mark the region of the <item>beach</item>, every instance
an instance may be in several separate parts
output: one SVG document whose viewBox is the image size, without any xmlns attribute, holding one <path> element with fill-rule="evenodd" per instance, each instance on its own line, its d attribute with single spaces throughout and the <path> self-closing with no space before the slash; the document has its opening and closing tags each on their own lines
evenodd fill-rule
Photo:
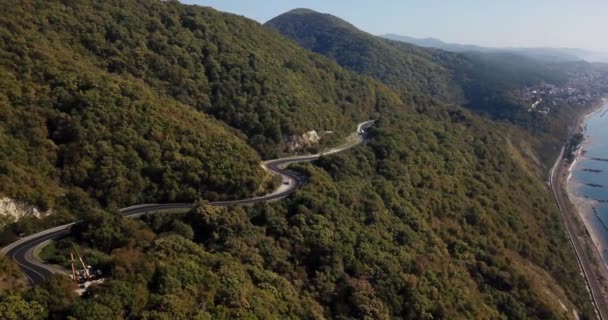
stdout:
<svg viewBox="0 0 608 320">
<path fill-rule="evenodd" d="M 567 184 L 568 198 L 575 207 L 578 214 L 584 224 L 604 263 L 604 267 L 608 267 L 608 160 L 608 144 L 603 141 L 608 141 L 608 102 L 603 100 L 603 104 L 583 117 L 580 122 L 584 130 L 585 137 L 581 146 L 578 150 L 574 162 L 569 166 Z"/>
</svg>

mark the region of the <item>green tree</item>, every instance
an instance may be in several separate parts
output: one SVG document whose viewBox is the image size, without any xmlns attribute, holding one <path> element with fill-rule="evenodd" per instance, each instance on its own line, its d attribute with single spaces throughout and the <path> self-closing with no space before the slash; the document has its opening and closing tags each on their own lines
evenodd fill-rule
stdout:
<svg viewBox="0 0 608 320">
<path fill-rule="evenodd" d="M 39 319 L 46 319 L 47 312 L 42 305 L 35 301 L 29 302 L 18 296 L 14 295 L 4 296 L 0 301 L 0 318 L 8 320 L 13 320 L 30 319 L 34 320 Z"/>
</svg>

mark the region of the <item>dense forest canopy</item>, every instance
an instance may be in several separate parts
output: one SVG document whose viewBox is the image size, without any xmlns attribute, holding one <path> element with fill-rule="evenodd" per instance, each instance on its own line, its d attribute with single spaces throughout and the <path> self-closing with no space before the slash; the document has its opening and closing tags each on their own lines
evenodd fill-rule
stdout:
<svg viewBox="0 0 608 320">
<path fill-rule="evenodd" d="M 56 306 L 41 297 L 66 295 L 64 278 L 56 279 L 26 295 L 24 300 L 39 304 L 53 316 L 71 315 L 77 318 L 222 319 L 236 318 L 275 319 L 570 319 L 574 307 L 584 318 L 592 312 L 557 211 L 542 182 L 521 167 L 505 144 L 505 140 L 480 120 L 462 110 L 428 105 L 422 110 L 381 117 L 370 131 L 370 143 L 345 153 L 322 158 L 313 164 L 298 165 L 295 169 L 308 176 L 306 185 L 285 201 L 248 207 L 217 208 L 201 200 L 190 213 L 150 215 L 139 221 L 123 218 L 117 213 L 98 211 L 87 214 L 71 237 L 55 243 L 51 260 L 64 265 L 73 240 L 80 243 L 88 260 L 110 275 L 107 283 L 79 299 L 71 298 Z"/>
<path fill-rule="evenodd" d="M 72 243 L 76 244 L 87 260 L 107 276 L 106 282 L 78 298 L 68 278 L 59 275 L 41 287 L 25 288 L 25 280 L 5 256 L 0 259 L 0 319 L 234 319 L 569 319 L 575 309 L 583 319 L 592 316 L 592 309 L 556 208 L 534 166 L 511 138 L 527 135 L 514 128 L 478 116 L 461 107 L 443 105 L 437 97 L 467 99 L 464 87 L 454 84 L 454 70 L 432 61 L 438 57 L 468 70 L 471 58 L 388 43 L 392 58 L 409 60 L 397 74 L 390 74 L 387 65 L 385 84 L 347 70 L 270 29 L 248 19 L 174 1 L 136 0 L 97 1 L 89 0 L 35 1 L 4 0 L 0 23 L 0 194 L 56 211 L 46 219 L 24 219 L 5 228 L 0 241 L 63 221 L 82 219 L 68 238 L 56 241 L 40 254 L 48 261 L 66 267 Z M 249 207 L 214 208 L 208 201 L 263 193 L 269 178 L 259 166 L 261 159 L 284 153 L 285 137 L 314 129 L 335 131 L 336 140 L 367 118 L 379 120 L 369 129 L 367 143 L 352 150 L 292 168 L 308 178 L 302 189 L 283 201 Z M 151 215 L 137 220 L 124 218 L 116 208 L 144 202 L 197 201 L 192 212 Z M 343 29 L 353 26 L 334 20 Z M 379 65 L 372 60 L 366 69 Z M 373 42 L 365 49 L 376 50 Z"/>
<path fill-rule="evenodd" d="M 87 1 L 5 1 L 5 11 L 1 18 L 2 61 L 0 149 L 0 192 L 15 199 L 30 201 L 43 208 L 56 207 L 56 199 L 67 193 L 84 191 L 104 205 L 117 206 L 154 201 L 190 201 L 201 195 L 210 198 L 243 196 L 259 191 L 264 178 L 255 149 L 264 157 L 280 154 L 287 136 L 313 130 L 331 130 L 339 134 L 353 130 L 356 120 L 369 119 L 374 111 L 399 98 L 386 88 L 340 68 L 325 58 L 312 54 L 251 21 L 204 8 L 152 1 L 121 1 L 109 2 Z"/>
</svg>

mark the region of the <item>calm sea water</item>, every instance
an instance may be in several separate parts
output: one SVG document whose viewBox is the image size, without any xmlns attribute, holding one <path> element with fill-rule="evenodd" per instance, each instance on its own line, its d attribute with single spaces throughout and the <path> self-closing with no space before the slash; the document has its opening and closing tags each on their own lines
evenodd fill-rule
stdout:
<svg viewBox="0 0 608 320">
<path fill-rule="evenodd" d="M 584 154 L 575 165 L 572 172 L 572 178 L 578 186 L 576 190 L 577 195 L 583 197 L 595 200 L 605 201 L 605 203 L 599 202 L 595 202 L 593 206 L 596 210 L 597 214 L 594 222 L 598 224 L 597 229 L 602 231 L 601 237 L 608 240 L 608 102 L 601 109 L 586 119 L 586 139 L 583 146 L 583 150 Z M 599 160 L 603 159 L 607 161 Z"/>
</svg>

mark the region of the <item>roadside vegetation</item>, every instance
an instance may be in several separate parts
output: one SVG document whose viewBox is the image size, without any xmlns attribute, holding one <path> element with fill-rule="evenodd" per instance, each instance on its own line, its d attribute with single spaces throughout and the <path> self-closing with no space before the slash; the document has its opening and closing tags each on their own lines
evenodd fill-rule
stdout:
<svg viewBox="0 0 608 320">
<path fill-rule="evenodd" d="M 566 162 L 567 163 L 571 163 L 575 160 L 576 156 L 576 154 L 580 148 L 584 140 L 584 133 L 580 132 L 576 132 L 578 133 L 573 134 L 568 141 L 565 148 L 565 154 L 564 158 Z"/>
</svg>

